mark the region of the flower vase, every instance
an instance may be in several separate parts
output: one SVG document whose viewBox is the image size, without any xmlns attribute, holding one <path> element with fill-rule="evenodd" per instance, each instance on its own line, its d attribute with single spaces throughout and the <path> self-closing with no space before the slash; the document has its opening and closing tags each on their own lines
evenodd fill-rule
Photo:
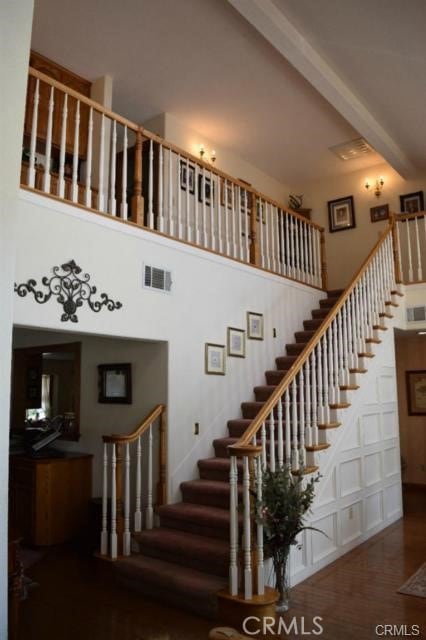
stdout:
<svg viewBox="0 0 426 640">
<path fill-rule="evenodd" d="M 282 613 L 287 611 L 290 606 L 290 597 L 289 566 L 289 549 L 285 549 L 284 553 L 280 553 L 278 557 L 274 559 L 274 568 L 276 579 L 276 588 L 278 592 L 278 600 L 275 608 L 277 613 Z"/>
</svg>

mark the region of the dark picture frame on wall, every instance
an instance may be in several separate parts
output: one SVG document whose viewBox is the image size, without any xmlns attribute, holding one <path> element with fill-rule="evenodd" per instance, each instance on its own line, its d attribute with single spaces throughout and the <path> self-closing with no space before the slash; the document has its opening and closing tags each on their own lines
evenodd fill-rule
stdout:
<svg viewBox="0 0 426 640">
<path fill-rule="evenodd" d="M 406 370 L 407 403 L 408 413 L 410 416 L 421 415 L 426 415 L 426 370 Z"/>
<path fill-rule="evenodd" d="M 329 201 L 328 202 L 329 229 L 330 233 L 347 230 L 355 227 L 355 216 L 353 195 Z"/>
<path fill-rule="evenodd" d="M 98 403 L 115 404 L 132 404 L 131 363 L 121 363 L 119 364 L 104 364 L 98 365 L 98 388 L 99 392 L 98 399 Z"/>
<path fill-rule="evenodd" d="M 415 213 L 424 210 L 424 198 L 423 191 L 420 191 L 411 193 L 408 194 L 400 195 L 400 208 L 402 213 Z"/>
<path fill-rule="evenodd" d="M 370 208 L 370 214 L 371 222 L 373 223 L 389 219 L 389 204 L 384 204 Z"/>
<path fill-rule="evenodd" d="M 189 193 L 194 194 L 195 190 L 195 165 L 188 163 L 184 160 L 180 160 L 180 188 L 185 191 L 189 188 Z"/>
</svg>

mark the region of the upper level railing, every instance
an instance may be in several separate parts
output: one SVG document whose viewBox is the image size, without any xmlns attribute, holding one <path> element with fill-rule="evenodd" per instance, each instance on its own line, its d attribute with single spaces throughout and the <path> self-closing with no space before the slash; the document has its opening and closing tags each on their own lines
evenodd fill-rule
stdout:
<svg viewBox="0 0 426 640">
<path fill-rule="evenodd" d="M 327 288 L 326 273 L 324 229 L 311 221 L 252 188 L 242 181 L 232 177 L 35 69 L 30 67 L 25 124 L 21 184 L 37 191 L 116 218 L 223 255 L 319 288 Z"/>
<path fill-rule="evenodd" d="M 396 216 L 396 230 L 395 239 L 398 250 L 397 276 L 406 284 L 418 283 L 426 281 L 426 211 L 412 213 L 401 213 Z"/>
</svg>

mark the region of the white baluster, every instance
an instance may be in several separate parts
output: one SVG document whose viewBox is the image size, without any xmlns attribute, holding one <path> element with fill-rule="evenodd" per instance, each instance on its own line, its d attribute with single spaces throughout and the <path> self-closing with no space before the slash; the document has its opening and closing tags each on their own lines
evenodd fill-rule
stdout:
<svg viewBox="0 0 426 640">
<path fill-rule="evenodd" d="M 203 243 L 202 241 L 203 246 L 207 246 L 207 236 L 206 213 L 206 209 L 207 189 L 207 185 L 205 168 L 202 166 L 202 196 L 201 194 L 202 200 L 202 233 Z M 210 199 L 212 199 L 212 185 L 211 185 Z"/>
<path fill-rule="evenodd" d="M 199 182 L 198 165 L 195 165 L 194 172 L 195 187 L 194 192 L 194 212 L 195 242 L 198 246 L 200 243 L 200 235 L 199 212 L 199 199 L 203 197 L 203 190 L 204 186 L 202 182 Z M 199 186 L 201 186 L 201 192 L 200 194 Z"/>
<path fill-rule="evenodd" d="M 406 223 L 407 241 L 408 259 L 409 263 L 408 268 L 408 280 L 409 282 L 413 282 L 413 264 L 412 259 L 411 240 L 410 223 L 410 219 L 406 219 L 405 221 Z"/>
<path fill-rule="evenodd" d="M 281 210 L 279 210 L 279 234 L 278 253 L 279 271 L 282 275 L 286 275 L 285 258 L 285 243 L 284 220 L 284 212 Z"/>
<path fill-rule="evenodd" d="M 172 171 L 173 157 L 172 151 L 173 150 L 169 149 L 168 157 L 169 167 L 169 174 L 168 197 L 168 205 L 169 227 L 169 235 L 173 237 L 175 232 L 174 228 L 173 207 L 173 169 Z M 179 181 L 177 184 L 179 185 Z"/>
<path fill-rule="evenodd" d="M 335 378 L 334 373 L 334 352 L 333 331 L 331 324 L 327 332 L 328 362 L 328 376 L 329 396 L 330 404 L 334 404 L 337 402 L 336 397 L 336 391 L 334 382 Z"/>
<path fill-rule="evenodd" d="M 110 194 L 109 209 L 112 216 L 116 217 L 116 157 L 117 135 L 116 121 L 114 119 L 112 124 L 111 151 L 110 176 Z M 123 165 L 124 163 L 124 155 L 123 157 Z"/>
<path fill-rule="evenodd" d="M 231 455 L 230 460 L 230 556 L 229 579 L 229 588 L 231 596 L 236 596 L 238 593 L 238 478 L 237 457 Z"/>
<path fill-rule="evenodd" d="M 351 369 L 358 368 L 358 358 L 357 354 L 356 341 L 353 332 L 353 324 L 355 321 L 355 312 L 353 304 L 354 302 L 353 295 L 353 291 L 347 299 L 348 304 L 347 315 L 348 322 L 348 326 L 347 335 L 349 352 L 348 363 L 348 367 Z"/>
<path fill-rule="evenodd" d="M 309 277 L 308 282 L 315 285 L 314 262 L 314 258 L 313 235 L 313 228 L 310 224 L 308 227 L 308 253 L 309 273 Z"/>
<path fill-rule="evenodd" d="M 154 229 L 154 222 L 153 199 L 153 194 L 154 172 L 154 160 L 153 141 L 154 140 L 150 139 L 149 150 L 149 166 L 148 189 L 148 226 L 150 229 Z"/>
<path fill-rule="evenodd" d="M 294 237 L 295 243 L 295 278 L 299 280 L 301 271 L 300 264 L 300 242 L 299 223 L 298 219 L 294 217 L 293 222 L 294 233 L 295 239 Z"/>
<path fill-rule="evenodd" d="M 124 521 L 123 544 L 123 556 L 129 556 L 131 552 L 130 516 L 130 460 L 129 443 L 126 443 L 125 450 L 125 455 L 124 494 Z"/>
<path fill-rule="evenodd" d="M 65 190 L 64 169 L 65 165 L 66 141 L 67 126 L 68 108 L 68 96 L 65 92 L 64 97 L 64 101 L 62 110 L 61 133 L 59 165 L 58 188 L 58 195 L 60 198 L 64 198 Z"/>
<path fill-rule="evenodd" d="M 216 191 L 217 195 L 216 199 L 217 205 L 217 240 L 216 247 L 221 255 L 223 252 L 222 226 L 221 198 L 220 196 L 221 180 L 219 175 L 216 175 Z M 226 203 L 224 200 L 225 206 L 225 217 L 226 215 Z"/>
<path fill-rule="evenodd" d="M 267 244 L 267 252 L 270 257 L 269 262 L 269 268 L 274 271 L 275 265 L 274 237 L 274 210 L 271 204 L 269 202 L 269 215 L 268 212 L 268 203 L 265 202 L 266 209 L 267 229 L 268 229 L 267 238 L 269 237 L 270 247 Z"/>
<path fill-rule="evenodd" d="M 303 273 L 304 271 L 303 280 L 304 282 L 309 283 L 309 261 L 308 244 L 307 229 L 307 225 L 304 221 L 302 224 L 304 248 L 303 253 Z"/>
<path fill-rule="evenodd" d="M 317 282 L 318 286 L 322 286 L 322 275 L 321 254 L 321 250 L 320 245 L 321 239 L 321 235 L 319 230 L 316 230 L 316 256 Z"/>
<path fill-rule="evenodd" d="M 231 183 L 232 187 L 231 196 L 231 235 L 232 257 L 236 257 L 236 222 L 235 199 L 235 185 Z"/>
<path fill-rule="evenodd" d="M 417 280 L 420 281 L 423 279 L 422 274 L 421 251 L 420 248 L 420 241 L 418 225 L 418 220 L 417 215 L 414 219 L 415 229 L 416 242 L 417 262 Z"/>
<path fill-rule="evenodd" d="M 293 379 L 291 384 L 292 398 L 292 407 L 291 405 L 292 413 L 291 423 L 292 431 L 292 471 L 299 471 L 299 463 L 298 440 L 298 425 L 297 402 L 297 390 L 296 379 Z"/>
<path fill-rule="evenodd" d="M 153 529 L 153 509 L 152 505 L 153 501 L 152 490 L 153 481 L 152 483 L 153 455 L 153 441 L 152 424 L 150 424 L 148 432 L 148 453 L 147 476 L 148 474 L 147 483 L 147 505 L 146 509 L 145 516 L 146 529 Z"/>
<path fill-rule="evenodd" d="M 263 538 L 263 525 L 258 522 L 257 525 L 257 595 L 263 595 L 265 591 L 264 559 Z M 261 504 L 262 498 L 262 466 L 260 456 L 255 461 L 255 468 L 257 471 L 257 484 L 256 482 L 257 490 L 257 502 Z"/>
<path fill-rule="evenodd" d="M 346 384 L 345 378 L 344 365 L 344 358 L 343 325 L 343 321 L 342 310 L 340 310 L 336 317 L 336 325 L 337 335 L 338 353 L 337 384 L 340 389 L 340 384 Z"/>
<path fill-rule="evenodd" d="M 136 477 L 135 500 L 134 529 L 136 533 L 142 530 L 141 498 L 142 486 L 142 481 L 141 456 L 142 452 L 141 445 L 141 437 L 139 436 L 137 440 L 136 463 Z"/>
<path fill-rule="evenodd" d="M 76 106 L 75 123 L 74 134 L 73 157 L 72 184 L 72 202 L 78 202 L 78 175 L 79 153 L 79 138 L 80 116 L 80 101 L 77 99 Z"/>
<path fill-rule="evenodd" d="M 54 88 L 52 85 L 50 92 L 48 111 L 47 130 L 46 134 L 45 159 L 45 164 L 43 186 L 43 191 L 46 193 L 50 193 L 50 188 L 51 176 L 50 172 L 51 160 L 52 131 L 53 118 L 54 102 Z"/>
<path fill-rule="evenodd" d="M 111 523 L 110 546 L 110 552 L 112 560 L 117 558 L 117 534 L 116 529 L 117 523 L 116 512 L 117 508 L 116 485 L 117 478 L 116 459 L 116 446 L 114 443 L 112 446 L 112 463 L 111 486 Z"/>
<path fill-rule="evenodd" d="M 127 220 L 127 211 L 128 207 L 127 200 L 127 151 L 128 145 L 127 126 L 124 126 L 123 139 L 123 147 L 122 178 L 122 182 L 121 205 L 120 212 L 121 218 Z M 150 160 L 150 170 L 151 168 L 151 158 Z M 152 193 L 151 195 L 151 202 L 152 200 Z"/>
<path fill-rule="evenodd" d="M 323 377 L 323 370 L 322 347 L 324 338 L 319 340 L 319 341 L 316 347 L 317 378 L 318 384 L 318 395 L 317 399 L 318 409 L 317 421 L 320 425 L 325 423 L 325 419 L 324 415 L 325 411 L 323 401 L 324 392 Z"/>
<path fill-rule="evenodd" d="M 287 467 L 291 467 L 291 433 L 290 410 L 290 389 L 286 389 L 284 396 L 285 418 L 285 463 Z"/>
<path fill-rule="evenodd" d="M 266 269 L 267 263 L 267 257 L 265 254 L 264 235 L 265 231 L 263 221 L 263 206 L 262 199 L 259 197 L 257 201 L 259 209 L 259 244 L 261 256 L 261 266 Z M 255 209 L 255 214 L 257 219 L 257 209 Z"/>
<path fill-rule="evenodd" d="M 308 446 L 312 446 L 313 442 L 312 423 L 312 415 L 311 392 L 311 376 L 310 361 L 310 357 L 308 357 L 302 370 L 305 369 L 305 402 L 306 410 L 305 439 Z"/>
<path fill-rule="evenodd" d="M 272 472 L 276 471 L 275 470 L 275 424 L 274 413 L 275 412 L 271 411 L 270 416 L 270 425 L 269 458 L 269 467 Z"/>
<path fill-rule="evenodd" d="M 181 198 L 181 190 L 180 186 L 182 182 L 182 178 L 181 173 L 183 165 L 181 165 L 181 157 L 179 153 L 177 156 L 177 179 L 176 183 L 177 187 L 177 230 L 177 238 L 182 239 L 182 226 L 181 209 L 182 205 Z M 195 172 L 196 172 L 194 167 L 194 193 L 197 189 L 197 184 Z M 186 188 L 189 189 L 189 176 L 187 173 L 186 182 Z"/>
<path fill-rule="evenodd" d="M 100 551 L 101 555 L 106 555 L 108 550 L 108 526 L 107 522 L 108 500 L 108 458 L 107 443 L 104 443 L 103 450 L 103 483 L 102 506 L 102 527 L 101 536 Z"/>
<path fill-rule="evenodd" d="M 92 169 L 92 161 L 93 139 L 93 108 L 90 106 L 89 113 L 88 129 L 87 152 L 86 164 L 85 197 L 85 203 L 86 207 L 92 207 L 92 195 L 91 191 Z"/>
<path fill-rule="evenodd" d="M 265 422 L 263 422 L 261 428 L 261 439 L 262 455 L 261 453 L 262 460 L 262 464 L 265 469 L 267 468 L 267 461 L 266 440 L 266 429 Z"/>
<path fill-rule="evenodd" d="M 278 429 L 277 437 L 278 443 L 277 441 L 278 447 L 278 462 L 279 468 L 282 468 L 284 461 L 284 453 L 283 430 L 283 419 L 282 398 L 280 397 L 277 404 L 277 431 Z"/>
<path fill-rule="evenodd" d="M 252 585 L 251 551 L 251 516 L 250 493 L 250 479 L 249 460 L 248 456 L 243 456 L 243 520 L 244 542 L 244 596 L 246 600 L 252 599 L 253 592 Z"/>
<path fill-rule="evenodd" d="M 248 264 L 250 262 L 249 243 L 250 227 L 248 211 L 248 206 L 249 192 L 245 190 L 245 196 L 244 219 L 244 226 L 245 234 L 244 238 L 245 244 L 245 260 Z"/>
<path fill-rule="evenodd" d="M 215 184 L 215 180 L 217 180 L 217 175 L 210 172 L 211 195 L 210 202 L 210 242 L 207 243 L 208 248 L 209 246 L 214 252 L 216 249 L 215 235 L 214 214 L 214 207 L 215 199 L 219 199 L 219 191 L 217 191 L 217 184 Z"/>
<path fill-rule="evenodd" d="M 189 175 L 190 167 L 188 158 L 186 158 L 186 182 L 185 205 L 185 236 L 186 240 L 191 242 L 193 237 L 195 238 L 195 241 L 198 245 L 198 216 L 199 215 L 195 216 L 195 203 L 194 206 L 194 228 L 193 232 L 191 228 L 190 211 L 190 200 Z M 195 167 L 194 169 L 194 179 L 195 177 Z M 195 193 L 195 185 L 194 187 L 194 195 Z M 197 189 L 198 191 L 198 184 Z M 198 215 L 198 208 L 197 213 Z"/>
<path fill-rule="evenodd" d="M 163 145 L 159 143 L 159 168 L 158 191 L 158 218 L 157 227 L 160 232 L 164 232 L 164 208 L 163 201 L 164 197 L 163 174 L 164 169 L 163 150 Z"/>
<path fill-rule="evenodd" d="M 28 180 L 28 185 L 34 188 L 35 184 L 35 159 L 36 147 L 37 135 L 38 119 L 39 97 L 39 80 L 37 77 L 35 85 L 33 105 L 32 122 L 31 130 L 30 153 L 29 161 Z"/>
<path fill-rule="evenodd" d="M 323 410 L 324 408 L 323 423 L 328 425 L 330 422 L 329 389 L 329 376 L 328 367 L 329 363 L 328 352 L 328 347 L 330 336 L 330 328 L 324 335 L 322 340 L 323 350 L 322 348 L 323 358 Z"/>
<path fill-rule="evenodd" d="M 243 255 L 242 236 L 242 211 L 241 188 L 238 184 L 237 187 L 237 235 L 237 256 L 241 260 Z"/>
<path fill-rule="evenodd" d="M 292 273 L 291 265 L 292 263 L 292 256 L 290 248 L 291 222 L 290 215 L 286 212 L 284 213 L 285 217 L 285 275 L 290 276 Z"/>
<path fill-rule="evenodd" d="M 333 344 L 334 366 L 334 379 L 335 393 L 336 403 L 339 404 L 340 402 L 339 369 L 340 367 L 339 348 L 338 325 L 338 320 L 336 316 L 332 324 L 333 330 Z"/>
<path fill-rule="evenodd" d="M 225 255 L 230 255 L 229 232 L 229 203 L 228 182 L 225 178 L 224 185 L 225 190 L 224 195 L 225 195 L 224 200 L 224 210 L 225 208 L 224 217 L 224 221 L 225 243 Z"/>
<path fill-rule="evenodd" d="M 397 245 L 398 251 L 398 258 L 399 270 L 403 283 L 405 279 L 403 272 L 402 262 L 401 241 L 401 236 L 400 232 L 401 226 L 401 221 L 397 218 L 395 222 L 396 228 Z M 426 216 L 424 216 L 425 234 L 425 238 L 426 236 Z"/>
<path fill-rule="evenodd" d="M 317 370 L 316 351 L 314 347 L 310 357 L 311 359 L 312 385 L 312 444 L 316 446 L 318 443 L 318 401 L 317 378 Z"/>
<path fill-rule="evenodd" d="M 105 201 L 104 194 L 105 190 L 104 183 L 104 164 L 105 160 L 104 157 L 105 135 L 105 117 L 103 113 L 101 115 L 100 142 L 99 157 L 99 174 L 98 197 L 98 207 L 99 211 L 104 212 Z"/>
<path fill-rule="evenodd" d="M 303 469 L 306 465 L 305 433 L 306 419 L 305 390 L 304 375 L 304 366 L 300 370 L 298 378 L 299 390 L 299 400 L 300 404 L 299 415 L 299 448 L 300 464 Z"/>
<path fill-rule="evenodd" d="M 350 385 L 349 366 L 349 351 L 350 347 L 348 326 L 349 322 L 348 313 L 348 298 L 346 302 L 345 302 L 341 311 L 342 319 L 342 332 L 343 352 L 342 356 L 343 373 L 342 377 L 343 385 Z"/>
</svg>

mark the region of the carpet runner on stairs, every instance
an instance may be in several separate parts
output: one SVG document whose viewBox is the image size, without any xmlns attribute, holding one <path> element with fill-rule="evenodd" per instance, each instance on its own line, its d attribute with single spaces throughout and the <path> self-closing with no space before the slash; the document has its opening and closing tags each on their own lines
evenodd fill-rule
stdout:
<svg viewBox="0 0 426 640">
<path fill-rule="evenodd" d="M 341 295 L 342 291 L 331 291 L 320 303 L 320 307 L 312 311 L 312 318 L 303 322 L 303 330 L 295 333 L 295 343 L 286 345 L 286 354 L 276 358 L 276 369 L 265 372 L 266 384 L 254 388 L 254 399 L 241 404 L 242 417 L 229 420 L 227 424 L 228 435 L 213 441 L 214 457 L 198 461 L 199 479 L 181 483 L 182 502 L 159 507 L 157 511 L 160 527 L 134 535 L 134 543 L 138 545 L 140 552 L 114 562 L 114 567 L 121 582 L 148 595 L 159 597 L 164 601 L 209 617 L 214 617 L 216 609 L 216 593 L 227 586 L 229 561 L 229 471 L 230 465 L 227 448 L 241 437 L 253 419 L 320 326 Z M 242 467 L 239 461 L 238 475 L 241 482 Z"/>
</svg>

